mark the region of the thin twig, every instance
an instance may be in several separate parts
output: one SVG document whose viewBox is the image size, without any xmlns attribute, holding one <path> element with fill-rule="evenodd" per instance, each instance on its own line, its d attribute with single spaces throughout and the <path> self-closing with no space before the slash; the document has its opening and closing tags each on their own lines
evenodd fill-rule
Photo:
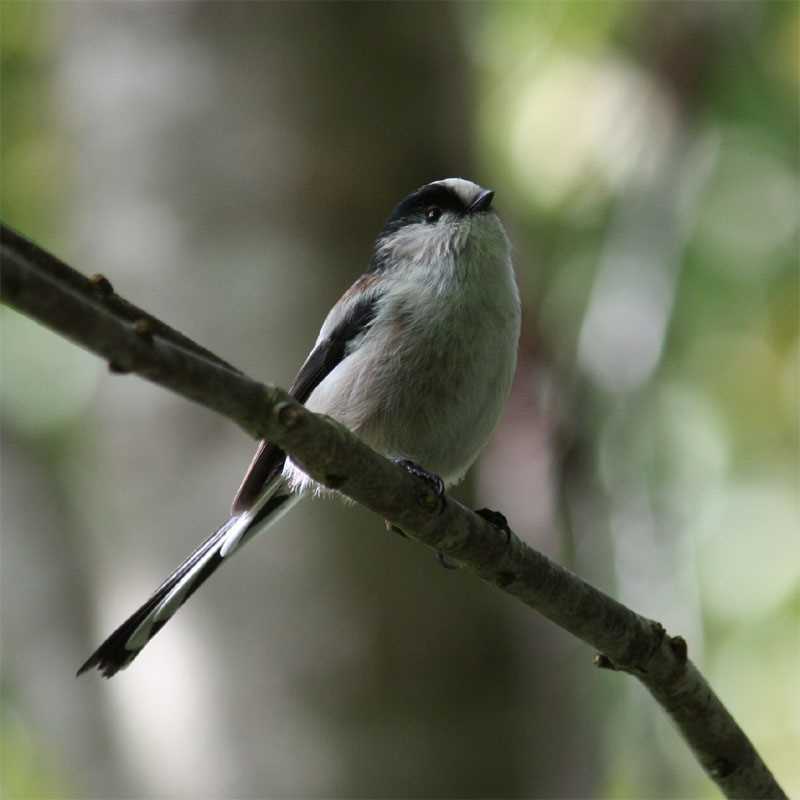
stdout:
<svg viewBox="0 0 800 800">
<path fill-rule="evenodd" d="M 103 274 L 95 274 L 88 278 L 7 226 L 0 223 L 3 260 L 13 258 L 22 263 L 28 262 L 30 269 L 55 282 L 61 287 L 83 297 L 86 301 L 106 310 L 116 318 L 134 324 L 139 323 L 140 327 L 149 326 L 150 330 L 164 339 L 233 371 L 240 372 L 236 368 L 176 330 L 116 294 L 110 281 Z M 73 327 L 86 326 L 87 320 L 79 318 L 73 321 Z M 58 331 L 72 339 L 70 329 Z"/>
<path fill-rule="evenodd" d="M 314 479 L 371 509 L 400 530 L 518 599 L 597 650 L 596 665 L 638 677 L 673 720 L 705 771 L 729 798 L 786 798 L 756 750 L 687 655 L 687 643 L 680 637 L 670 637 L 659 623 L 640 616 L 534 550 L 509 531 L 502 530 L 448 496 L 442 510 L 440 500 L 428 486 L 366 446 L 340 424 L 310 412 L 280 389 L 256 382 L 149 315 L 119 299 L 108 302 L 108 293 L 47 253 L 3 225 L 0 251 L 2 270 L 0 298 L 8 304 L 107 360 L 115 372 L 133 372 L 227 417 L 254 436 L 274 440 Z"/>
</svg>

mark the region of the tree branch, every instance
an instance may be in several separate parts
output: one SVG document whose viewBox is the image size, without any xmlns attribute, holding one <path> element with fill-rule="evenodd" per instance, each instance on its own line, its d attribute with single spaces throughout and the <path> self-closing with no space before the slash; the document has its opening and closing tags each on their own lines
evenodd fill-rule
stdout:
<svg viewBox="0 0 800 800">
<path fill-rule="evenodd" d="M 659 623 L 642 617 L 532 549 L 511 532 L 503 532 L 482 517 L 448 496 L 443 504 L 428 486 L 369 448 L 337 422 L 310 412 L 279 388 L 258 383 L 176 331 L 120 298 L 101 275 L 89 280 L 9 228 L 2 225 L 0 247 L 0 297 L 2 301 L 107 360 L 113 372 L 133 372 L 233 420 L 255 438 L 269 438 L 286 451 L 313 479 L 359 502 L 411 536 L 518 599 L 597 650 L 595 665 L 635 675 L 671 717 L 704 769 L 728 798 L 782 798 L 786 796 L 744 733 L 688 657 L 686 642 L 680 637 L 670 637 Z"/>
</svg>

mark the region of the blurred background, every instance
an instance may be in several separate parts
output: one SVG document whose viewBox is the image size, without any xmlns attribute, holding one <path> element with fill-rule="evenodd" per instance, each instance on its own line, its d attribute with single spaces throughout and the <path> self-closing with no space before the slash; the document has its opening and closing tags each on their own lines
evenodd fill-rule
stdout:
<svg viewBox="0 0 800 800">
<path fill-rule="evenodd" d="M 688 641 L 691 653 L 789 793 L 800 792 L 800 518 L 798 495 L 798 6 L 792 2 L 357 4 L 2 2 L 2 219 L 85 273 L 104 272 L 120 293 L 260 379 L 288 385 L 330 305 L 363 269 L 382 221 L 399 198 L 428 180 L 460 174 L 493 188 L 513 242 L 525 316 L 518 376 L 504 420 L 462 492 L 472 503 L 502 509 L 525 540 Z M 78 664 L 222 520 L 255 445 L 232 424 L 136 378 L 111 376 L 101 362 L 6 308 L 2 308 L 2 645 L 0 794 L 7 798 L 230 797 L 717 797 L 661 710 L 632 679 L 593 669 L 590 649 L 471 575 L 442 571 L 429 551 L 384 532 L 383 522 L 364 510 L 327 501 L 305 504 L 209 582 L 127 671 L 107 683 L 96 672 L 75 680 Z"/>
</svg>

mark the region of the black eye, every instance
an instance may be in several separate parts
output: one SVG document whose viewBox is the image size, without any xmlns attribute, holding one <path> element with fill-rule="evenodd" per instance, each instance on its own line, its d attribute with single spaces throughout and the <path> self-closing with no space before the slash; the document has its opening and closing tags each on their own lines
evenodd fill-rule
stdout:
<svg viewBox="0 0 800 800">
<path fill-rule="evenodd" d="M 441 217 L 442 211 L 438 206 L 432 206 L 427 208 L 425 212 L 425 218 L 426 222 L 431 223 L 435 223 Z"/>
</svg>

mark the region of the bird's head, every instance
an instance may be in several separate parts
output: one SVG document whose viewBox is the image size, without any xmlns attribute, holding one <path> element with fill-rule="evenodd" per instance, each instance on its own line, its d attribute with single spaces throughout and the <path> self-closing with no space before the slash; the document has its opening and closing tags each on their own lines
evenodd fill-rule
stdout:
<svg viewBox="0 0 800 800">
<path fill-rule="evenodd" d="M 381 272 L 422 265 L 434 268 L 455 268 L 460 274 L 477 261 L 488 265 L 508 259 L 509 243 L 498 216 L 492 207 L 494 192 L 462 178 L 450 178 L 426 184 L 405 197 L 395 208 L 387 220 L 377 242 L 372 268 Z"/>
</svg>

